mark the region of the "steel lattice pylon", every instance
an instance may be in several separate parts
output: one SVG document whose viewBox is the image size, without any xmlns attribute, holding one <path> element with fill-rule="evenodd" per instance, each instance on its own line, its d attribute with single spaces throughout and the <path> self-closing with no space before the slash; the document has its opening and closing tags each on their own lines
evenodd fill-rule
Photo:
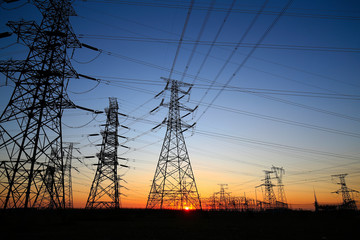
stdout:
<svg viewBox="0 0 360 240">
<path fill-rule="evenodd" d="M 227 189 L 227 185 L 229 184 L 217 184 L 220 185 L 220 191 L 215 194 L 219 194 L 218 209 L 221 210 L 227 210 L 228 208 L 230 196 L 229 196 L 230 194 L 225 192 L 225 189 Z"/>
<path fill-rule="evenodd" d="M 36 197 L 32 206 L 36 208 L 56 208 L 62 205 L 63 197 L 62 192 L 58 192 L 63 189 L 63 174 L 62 176 L 61 171 L 62 166 L 58 164 L 62 162 L 59 158 L 57 148 L 52 147 L 50 156 L 47 162 L 47 165 L 45 169 L 45 174 L 41 174 L 43 181 L 41 184 Z"/>
<path fill-rule="evenodd" d="M 117 149 L 119 144 L 118 141 L 118 129 L 119 125 L 118 116 L 118 104 L 116 98 L 109 98 L 109 108 L 105 109 L 107 118 L 105 126 L 105 130 L 101 132 L 103 138 L 100 152 L 97 156 L 99 160 L 98 161 L 96 173 L 91 187 L 88 199 L 86 204 L 86 208 L 119 208 L 120 206 L 119 177 L 117 173 L 118 164 Z"/>
<path fill-rule="evenodd" d="M 69 16 L 75 16 L 70 0 L 32 0 L 33 4 L 41 11 L 43 18 L 40 26 L 33 21 L 10 22 L 7 24 L 30 49 L 26 60 L 0 61 L 0 71 L 16 84 L 10 100 L 0 118 L 0 149 L 1 171 L 0 208 L 25 208 L 37 206 L 36 200 L 39 199 L 41 184 L 57 186 L 53 191 L 56 196 L 50 196 L 55 208 L 64 207 L 65 198 L 64 187 L 64 173 L 61 119 L 64 107 L 72 106 L 66 95 L 67 79 L 78 76 L 67 58 L 67 49 L 81 47 L 69 23 Z M 50 183 L 52 177 L 56 183 Z"/>
<path fill-rule="evenodd" d="M 286 208 L 288 207 L 287 200 L 285 193 L 283 182 L 282 179 L 284 173 L 285 175 L 285 170 L 283 169 L 285 168 L 272 166 L 272 168 L 271 168 L 276 177 L 277 181 L 278 194 L 277 201 L 277 207 L 282 207 Z"/>
<path fill-rule="evenodd" d="M 276 207 L 276 202 L 277 202 L 275 193 L 274 192 L 273 188 L 274 184 L 272 184 L 271 177 L 270 173 L 271 174 L 275 172 L 272 171 L 264 170 L 265 176 L 264 180 L 263 178 L 264 183 L 261 185 L 259 186 L 264 186 L 264 202 L 268 208 L 272 208 Z"/>
<path fill-rule="evenodd" d="M 357 192 L 359 192 L 358 191 L 348 188 L 346 184 L 345 177 L 349 174 L 339 174 L 337 175 L 332 175 L 332 177 L 339 177 L 340 182 L 336 183 L 338 184 L 342 187 L 341 188 L 333 193 L 339 194 L 341 193 L 343 201 L 342 205 L 340 205 L 340 207 L 341 209 L 356 210 L 357 208 L 355 200 L 351 197 L 350 193 Z"/>
<path fill-rule="evenodd" d="M 67 149 L 66 154 L 66 159 L 64 167 L 64 172 L 65 172 L 64 176 L 65 176 L 64 182 L 65 194 L 65 208 L 73 208 L 73 201 L 72 182 L 72 177 L 71 173 L 72 169 L 72 163 L 73 153 L 74 143 L 70 142 Z"/>
<path fill-rule="evenodd" d="M 170 104 L 161 104 L 169 107 L 167 123 L 167 129 L 152 184 L 147 203 L 146 208 L 173 209 L 201 209 L 201 203 L 196 184 L 184 138 L 183 132 L 192 127 L 182 121 L 182 119 L 186 114 L 182 117 L 180 115 L 181 111 L 187 111 L 188 113 L 195 110 L 190 109 L 181 104 L 179 100 L 189 93 L 191 85 L 171 79 L 165 79 L 167 83 L 165 90 L 171 90 Z M 181 87 L 189 87 L 187 91 L 182 90 Z"/>
</svg>

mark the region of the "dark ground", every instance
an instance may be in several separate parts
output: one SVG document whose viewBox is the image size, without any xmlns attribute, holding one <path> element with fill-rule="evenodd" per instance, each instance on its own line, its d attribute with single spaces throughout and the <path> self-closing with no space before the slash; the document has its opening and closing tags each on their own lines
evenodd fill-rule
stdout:
<svg viewBox="0 0 360 240">
<path fill-rule="evenodd" d="M 74 239 L 78 240 L 83 239 L 182 239 L 190 240 L 195 239 L 306 239 L 359 239 L 360 212 L 323 212 L 317 213 L 305 211 L 239 212 L 227 212 L 169 211 L 134 209 L 106 210 L 53 210 L 15 209 L 13 210 L 0 211 L 0 239 Z"/>
</svg>

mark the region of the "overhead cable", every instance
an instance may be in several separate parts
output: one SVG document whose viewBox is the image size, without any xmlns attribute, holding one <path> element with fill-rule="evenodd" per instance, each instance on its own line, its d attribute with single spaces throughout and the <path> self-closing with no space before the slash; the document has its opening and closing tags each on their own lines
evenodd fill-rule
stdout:
<svg viewBox="0 0 360 240">
<path fill-rule="evenodd" d="M 227 81 L 224 86 L 227 86 L 233 79 L 242 68 L 251 56 L 255 51 L 256 50 L 258 45 L 262 43 L 265 38 L 273 28 L 282 16 L 290 6 L 292 4 L 293 0 L 289 0 L 282 10 L 276 17 L 260 38 L 257 43 L 251 50 L 244 59 L 231 76 Z M 225 87 L 223 87 L 216 95 L 211 102 L 209 106 L 211 106 L 216 100 L 220 95 Z M 207 107 L 202 113 L 198 119 L 197 120 L 197 121 L 205 114 L 209 107 Z"/>
<path fill-rule="evenodd" d="M 183 4 L 171 4 L 167 2 L 165 3 L 156 2 L 156 3 L 152 2 L 136 1 L 122 1 L 86 0 L 89 2 L 96 2 L 116 4 L 122 4 L 140 6 L 156 7 L 167 8 L 174 8 L 187 9 L 187 6 Z M 288 12 L 283 14 L 285 16 L 308 18 L 332 19 L 343 20 L 353 20 L 357 21 L 360 20 L 359 16 L 342 15 L 324 14 L 316 14 L 305 12 L 307 13 L 297 12 Z M 252 14 L 256 14 L 257 12 L 256 10 L 248 9 L 243 9 L 245 8 L 239 9 L 239 8 L 232 11 L 236 13 Z M 281 14 L 281 11 L 267 11 L 262 12 L 263 15 L 276 15 Z M 195 10 L 208 10 L 208 6 L 198 6 L 196 5 L 192 8 Z M 227 8 L 218 7 L 214 7 L 212 11 L 223 12 L 227 11 Z"/>
<path fill-rule="evenodd" d="M 194 5 L 194 0 L 191 0 L 191 1 L 187 14 L 185 22 L 183 28 L 178 44 L 174 58 L 170 72 L 168 78 L 171 79 L 172 75 L 177 59 L 178 56 L 180 51 L 183 40 L 186 30 L 190 17 L 192 11 L 193 3 Z"/>
</svg>

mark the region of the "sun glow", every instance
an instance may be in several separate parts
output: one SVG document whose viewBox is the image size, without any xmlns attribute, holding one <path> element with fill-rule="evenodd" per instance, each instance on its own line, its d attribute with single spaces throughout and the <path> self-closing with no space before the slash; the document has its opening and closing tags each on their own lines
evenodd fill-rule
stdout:
<svg viewBox="0 0 360 240">
<path fill-rule="evenodd" d="M 189 205 L 185 205 L 184 207 L 183 205 L 183 210 L 186 211 L 196 210 L 197 209 L 193 206 L 191 205 L 187 206 Z"/>
</svg>

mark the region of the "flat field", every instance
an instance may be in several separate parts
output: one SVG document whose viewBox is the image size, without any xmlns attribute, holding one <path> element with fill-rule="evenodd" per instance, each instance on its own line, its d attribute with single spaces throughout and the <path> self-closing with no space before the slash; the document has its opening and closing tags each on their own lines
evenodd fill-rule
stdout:
<svg viewBox="0 0 360 240">
<path fill-rule="evenodd" d="M 0 219 L 1 239 L 90 239 L 179 239 L 189 240 L 196 239 L 317 239 L 359 239 L 360 212 L 323 212 L 317 213 L 306 211 L 280 211 L 258 212 L 220 212 L 198 211 L 177 211 L 130 209 L 108 210 L 86 210 L 82 209 L 64 210 L 55 210 L 16 209 L 12 210 L 0 211 Z"/>
</svg>

